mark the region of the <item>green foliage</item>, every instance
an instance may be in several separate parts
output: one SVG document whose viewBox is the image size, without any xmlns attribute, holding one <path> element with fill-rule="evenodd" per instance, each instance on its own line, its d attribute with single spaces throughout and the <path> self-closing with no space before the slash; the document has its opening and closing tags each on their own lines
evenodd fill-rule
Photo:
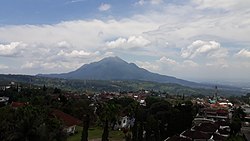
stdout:
<svg viewBox="0 0 250 141">
<path fill-rule="evenodd" d="M 97 114 L 103 126 L 103 128 L 102 141 L 107 141 L 109 140 L 108 136 L 109 138 L 109 123 L 112 123 L 114 125 L 116 122 L 117 121 L 120 109 L 120 105 L 115 104 L 113 101 L 109 101 L 105 103 L 100 103 L 100 104 L 97 110 Z"/>
<path fill-rule="evenodd" d="M 234 136 L 240 132 L 241 128 L 241 120 L 237 117 L 233 118 L 233 119 L 230 125 L 230 131 L 231 133 L 230 134 Z"/>
<path fill-rule="evenodd" d="M 90 119 L 89 115 L 84 115 L 83 120 L 83 127 L 81 141 L 88 141 L 88 131 L 89 127 Z"/>
<path fill-rule="evenodd" d="M 243 108 L 241 107 L 237 107 L 239 108 L 234 108 L 233 111 L 233 118 L 238 118 L 243 121 L 246 115 L 246 113 L 245 113 Z"/>
<path fill-rule="evenodd" d="M 245 113 L 243 108 L 239 107 L 238 108 L 234 108 L 233 110 L 232 121 L 230 125 L 230 134 L 234 136 L 238 134 L 241 130 L 241 123 L 244 119 L 246 115 L 246 113 Z"/>
<path fill-rule="evenodd" d="M 25 106 L 17 109 L 13 109 L 10 107 L 5 107 L 0 109 L 0 131 L 1 135 L 0 136 L 0 140 L 5 141 L 34 141 L 32 140 L 41 141 L 54 141 L 52 140 L 62 141 L 65 136 L 61 123 L 57 119 L 49 117 L 48 111 L 44 109 L 36 107 L 30 106 Z"/>
</svg>

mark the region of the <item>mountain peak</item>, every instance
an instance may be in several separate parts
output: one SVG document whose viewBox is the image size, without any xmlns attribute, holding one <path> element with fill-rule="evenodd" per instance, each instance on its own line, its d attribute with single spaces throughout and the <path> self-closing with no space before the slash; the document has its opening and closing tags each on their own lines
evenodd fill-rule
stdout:
<svg viewBox="0 0 250 141">
<path fill-rule="evenodd" d="M 95 62 L 88 64 L 83 65 L 83 66 L 76 70 L 68 73 L 44 75 L 44 76 L 68 79 L 72 79 L 103 80 L 138 80 L 151 81 L 163 83 L 175 83 L 187 86 L 191 86 L 196 85 L 195 83 L 184 80 L 178 79 L 174 77 L 161 75 L 159 74 L 153 73 L 146 70 L 137 66 L 137 65 L 133 63 L 129 63 L 120 58 L 120 57 L 115 56 L 113 57 L 107 57 L 97 62 Z"/>
<path fill-rule="evenodd" d="M 119 57 L 117 56 L 110 56 L 112 57 L 108 57 L 104 58 L 98 62 L 110 61 L 113 62 L 127 62 L 125 61 Z"/>
</svg>

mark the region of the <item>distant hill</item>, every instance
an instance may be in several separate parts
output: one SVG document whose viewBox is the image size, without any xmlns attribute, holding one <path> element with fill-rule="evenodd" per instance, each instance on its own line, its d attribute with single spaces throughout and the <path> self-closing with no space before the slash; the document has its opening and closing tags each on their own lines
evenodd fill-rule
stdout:
<svg viewBox="0 0 250 141">
<path fill-rule="evenodd" d="M 35 76 L 23 75 L 8 75 L 0 74 L 0 87 L 9 84 L 13 81 L 19 83 L 19 86 L 28 85 L 44 86 L 54 88 L 56 87 L 65 90 L 80 92 L 81 93 L 85 91 L 88 92 L 104 92 L 102 91 L 111 92 L 136 91 L 144 89 L 145 90 L 149 90 L 165 92 L 169 94 L 186 95 L 197 95 L 195 96 L 201 95 L 205 96 L 206 95 L 213 95 L 215 91 L 212 86 L 208 89 L 202 88 L 193 88 L 177 84 L 169 83 L 160 83 L 147 81 L 131 80 L 122 80 L 124 81 L 118 80 L 83 80 L 69 79 L 51 78 Z M 234 88 L 229 89 L 224 87 L 219 87 L 219 95 L 227 96 L 232 95 L 241 95 L 246 94 L 246 91 L 242 91 L 242 89 L 232 89 Z"/>
<path fill-rule="evenodd" d="M 170 76 L 162 75 L 155 73 L 153 73 L 145 69 L 138 67 L 136 64 L 132 63 L 128 63 L 120 58 L 118 57 L 109 57 L 103 59 L 99 61 L 84 65 L 78 69 L 74 71 L 68 73 L 56 74 L 39 74 L 38 76 L 54 78 L 72 79 L 89 80 L 136 80 L 149 81 L 163 83 L 173 83 L 191 87 L 212 87 L 206 85 L 188 81 L 180 79 Z"/>
</svg>

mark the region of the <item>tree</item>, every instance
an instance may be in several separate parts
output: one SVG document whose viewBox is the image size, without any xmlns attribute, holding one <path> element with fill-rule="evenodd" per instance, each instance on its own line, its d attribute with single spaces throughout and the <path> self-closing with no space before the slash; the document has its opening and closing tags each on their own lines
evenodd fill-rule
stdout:
<svg viewBox="0 0 250 141">
<path fill-rule="evenodd" d="M 102 103 L 97 110 L 98 110 L 97 113 L 99 117 L 99 118 L 102 123 L 104 127 L 103 128 L 102 141 L 109 141 L 108 136 L 109 138 L 109 123 L 112 121 L 117 119 L 120 111 L 119 112 L 120 107 L 119 105 L 109 102 L 105 103 Z"/>
<path fill-rule="evenodd" d="M 230 125 L 230 133 L 231 135 L 235 135 L 240 132 L 241 128 L 241 121 L 237 116 L 235 119 L 234 117 Z"/>
<path fill-rule="evenodd" d="M 240 120 L 244 120 L 244 119 L 246 115 L 246 113 L 245 113 L 243 108 L 241 107 L 237 107 L 239 108 L 234 108 L 233 114 L 233 118 L 240 118 Z"/>
<path fill-rule="evenodd" d="M 231 128 L 230 133 L 231 135 L 235 135 L 240 132 L 241 128 L 241 121 L 244 120 L 244 119 L 246 115 L 246 113 L 245 113 L 243 108 L 239 107 L 240 108 L 234 108 L 234 109 L 232 117 L 233 117 L 232 120 L 231 124 L 230 125 L 230 130 Z"/>
<path fill-rule="evenodd" d="M 34 141 L 32 140 L 39 141 L 54 141 L 52 140 L 62 141 L 66 139 L 66 137 L 63 131 L 62 125 L 60 121 L 53 117 L 49 116 L 49 112 L 45 109 L 40 108 L 31 106 L 23 106 L 25 107 L 20 107 L 17 109 L 13 109 L 10 107 L 5 107 L 0 109 L 0 134 L 1 132 L 0 139 L 2 141 Z"/>
<path fill-rule="evenodd" d="M 87 115 L 84 115 L 83 120 L 83 128 L 81 141 L 88 141 L 88 131 L 90 120 L 88 113 Z"/>
<path fill-rule="evenodd" d="M 53 92 L 55 94 L 60 94 L 61 93 L 61 89 L 60 89 L 56 87 Z"/>
<path fill-rule="evenodd" d="M 46 92 L 47 90 L 47 88 L 44 84 L 43 86 L 43 91 Z"/>
</svg>

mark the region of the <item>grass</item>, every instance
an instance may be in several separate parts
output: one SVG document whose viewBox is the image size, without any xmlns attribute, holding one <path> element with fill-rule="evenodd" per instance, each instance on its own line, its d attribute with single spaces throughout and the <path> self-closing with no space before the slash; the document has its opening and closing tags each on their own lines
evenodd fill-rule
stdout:
<svg viewBox="0 0 250 141">
<path fill-rule="evenodd" d="M 92 127 L 94 128 L 89 128 L 89 133 L 88 131 L 89 135 L 89 139 L 97 139 L 102 137 L 103 129 L 99 127 Z M 110 141 L 122 141 L 124 136 L 123 132 L 121 131 L 110 131 L 109 134 Z M 78 132 L 78 133 L 68 137 L 67 141 L 79 141 L 81 140 L 82 128 L 83 127 L 77 126 L 76 128 Z"/>
</svg>

